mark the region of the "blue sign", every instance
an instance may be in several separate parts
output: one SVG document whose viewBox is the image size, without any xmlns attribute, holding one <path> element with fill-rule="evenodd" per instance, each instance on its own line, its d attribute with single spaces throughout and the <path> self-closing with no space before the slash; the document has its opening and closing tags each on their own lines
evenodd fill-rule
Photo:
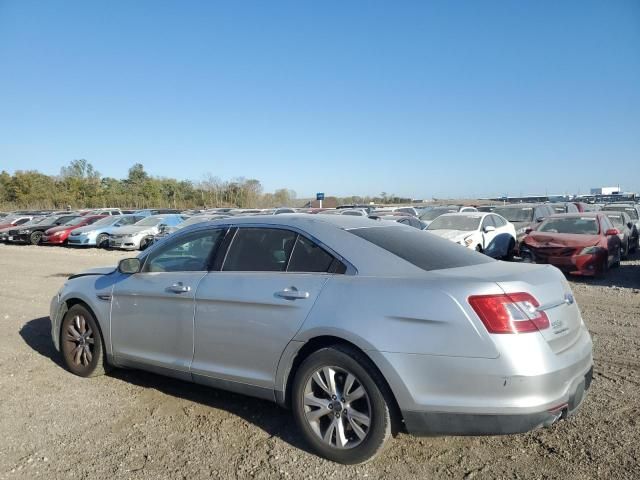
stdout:
<svg viewBox="0 0 640 480">
<path fill-rule="evenodd" d="M 316 194 L 316 200 L 320 201 L 325 199 L 325 194 L 321 192 Z"/>
</svg>

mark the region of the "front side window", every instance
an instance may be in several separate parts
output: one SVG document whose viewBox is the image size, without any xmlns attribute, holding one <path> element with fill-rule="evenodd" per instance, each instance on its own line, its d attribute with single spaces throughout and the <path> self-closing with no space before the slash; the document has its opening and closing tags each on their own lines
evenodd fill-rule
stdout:
<svg viewBox="0 0 640 480">
<path fill-rule="evenodd" d="M 282 272 L 286 270 L 288 260 L 294 245 L 297 234 L 288 230 L 264 228 L 239 228 L 229 248 L 222 270 L 227 271 L 265 271 Z"/>
<path fill-rule="evenodd" d="M 157 252 L 153 252 L 145 263 L 144 272 L 189 272 L 204 271 L 208 270 L 209 259 L 218 242 L 226 230 L 218 229 L 191 233 L 192 234 L 177 239 L 165 246 Z"/>
</svg>

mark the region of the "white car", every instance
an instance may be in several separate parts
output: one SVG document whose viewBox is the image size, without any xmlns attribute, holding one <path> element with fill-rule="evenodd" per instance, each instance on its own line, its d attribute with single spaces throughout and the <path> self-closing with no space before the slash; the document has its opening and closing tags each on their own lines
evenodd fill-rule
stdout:
<svg viewBox="0 0 640 480">
<path fill-rule="evenodd" d="M 460 213 L 448 213 L 439 216 L 430 223 L 426 230 L 431 233 L 447 239 L 466 247 L 486 254 L 495 258 L 510 258 L 516 243 L 516 235 L 515 226 L 499 215 L 488 212 L 462 212 Z"/>
<path fill-rule="evenodd" d="M 186 215 L 172 214 L 162 214 L 160 215 L 153 215 L 145 218 L 132 225 L 124 226 L 112 229 L 109 239 L 109 247 L 130 250 L 143 250 L 153 243 L 154 238 L 163 228 L 176 226 L 188 218 Z"/>
</svg>

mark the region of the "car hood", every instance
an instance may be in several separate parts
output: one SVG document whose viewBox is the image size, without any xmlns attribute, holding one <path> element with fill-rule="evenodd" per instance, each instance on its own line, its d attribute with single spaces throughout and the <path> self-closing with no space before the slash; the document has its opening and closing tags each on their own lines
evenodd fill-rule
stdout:
<svg viewBox="0 0 640 480">
<path fill-rule="evenodd" d="M 85 276 L 94 275 L 107 275 L 112 273 L 116 271 L 116 267 L 112 266 L 106 267 L 97 267 L 83 271 L 77 274 L 71 275 L 69 279 L 77 278 Z"/>
<path fill-rule="evenodd" d="M 470 235 L 474 233 L 474 231 L 470 231 L 450 230 L 444 229 L 442 230 L 426 230 L 430 233 L 432 233 L 446 239 L 450 240 L 457 241 L 461 240 Z"/>
<path fill-rule="evenodd" d="M 531 222 L 525 221 L 522 221 L 518 222 L 509 222 L 515 227 L 516 231 L 521 229 L 523 228 L 527 228 L 531 226 Z"/>
<path fill-rule="evenodd" d="M 532 232 L 524 240 L 527 245 L 534 248 L 572 247 L 580 247 L 593 246 L 599 243 L 600 239 L 600 235 L 567 234 Z"/>
<path fill-rule="evenodd" d="M 139 233 L 148 232 L 154 232 L 157 230 L 157 226 L 139 226 L 132 225 L 128 226 L 115 228 L 111 231 L 112 234 L 117 235 L 127 235 L 132 234 L 134 235 Z"/>
<path fill-rule="evenodd" d="M 45 233 L 47 234 L 51 234 L 62 231 L 69 230 L 69 231 L 74 229 L 77 227 L 71 226 L 59 226 L 55 227 L 47 229 Z"/>
</svg>

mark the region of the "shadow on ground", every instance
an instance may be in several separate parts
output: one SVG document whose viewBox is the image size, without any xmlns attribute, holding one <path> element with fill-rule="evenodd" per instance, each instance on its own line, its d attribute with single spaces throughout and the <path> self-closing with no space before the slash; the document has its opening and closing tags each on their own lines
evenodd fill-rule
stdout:
<svg viewBox="0 0 640 480">
<path fill-rule="evenodd" d="M 299 434 L 290 412 L 278 406 L 274 403 L 237 394 L 141 371 L 121 369 L 113 369 L 108 376 L 148 389 L 154 389 L 171 396 L 198 403 L 208 407 L 227 411 L 260 428 L 272 437 L 276 437 L 299 449 L 309 452 L 308 448 Z M 27 345 L 42 356 L 48 358 L 58 366 L 64 368 L 60 354 L 55 348 L 51 340 L 51 325 L 49 317 L 40 317 L 27 322 L 22 328 L 19 333 Z"/>
</svg>

